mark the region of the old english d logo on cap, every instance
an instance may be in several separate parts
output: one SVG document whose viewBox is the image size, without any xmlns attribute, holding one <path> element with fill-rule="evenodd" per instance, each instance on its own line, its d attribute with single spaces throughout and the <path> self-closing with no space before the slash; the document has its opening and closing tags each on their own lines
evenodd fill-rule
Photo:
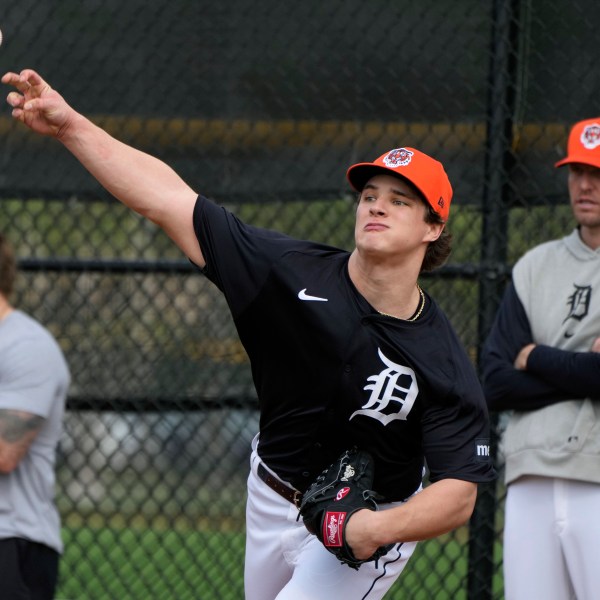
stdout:
<svg viewBox="0 0 600 600">
<path fill-rule="evenodd" d="M 600 118 L 594 118 L 581 121 L 575 124 L 572 128 L 569 135 L 567 149 L 567 156 L 563 159 L 555 163 L 555 167 L 559 167 L 567 164 L 576 163 L 584 164 L 600 168 Z"/>
<path fill-rule="evenodd" d="M 355 190 L 361 192 L 368 180 L 376 175 L 384 173 L 399 176 L 407 180 L 415 186 L 431 207 L 444 221 L 448 218 L 452 194 L 452 187 L 442 164 L 419 150 L 407 147 L 400 147 L 387 152 L 371 163 L 359 163 L 351 166 L 348 170 L 346 175 L 349 182 Z"/>
</svg>

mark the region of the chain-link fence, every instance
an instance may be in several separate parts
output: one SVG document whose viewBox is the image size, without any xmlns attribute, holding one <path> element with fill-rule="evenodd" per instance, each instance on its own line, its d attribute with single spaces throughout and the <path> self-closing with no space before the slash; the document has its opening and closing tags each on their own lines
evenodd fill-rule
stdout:
<svg viewBox="0 0 600 600">
<path fill-rule="evenodd" d="M 119 138 L 166 160 L 193 186 L 255 224 L 351 249 L 354 199 L 343 178 L 347 166 L 401 145 L 416 146 L 444 162 L 456 192 L 449 226 L 456 246 L 448 265 L 421 282 L 443 306 L 476 362 L 514 261 L 528 247 L 571 230 L 564 174 L 553 170 L 572 122 L 597 115 L 600 77 L 596 64 L 600 30 L 600 4 L 583 0 L 467 0 L 412 2 L 405 0 L 307 0 L 303 2 L 171 0 L 23 0 L 2 7 L 0 71 L 35 68 L 77 108 Z M 162 232 L 113 201 L 58 143 L 32 135 L 11 121 L 8 107 L 0 115 L 0 225 L 16 247 L 22 271 L 15 303 L 51 328 L 65 351 L 73 376 L 58 470 L 58 498 L 66 548 L 61 567 L 59 599 L 242 599 L 245 482 L 250 441 L 257 429 L 256 400 L 247 361 L 221 295 L 187 262 Z M 499 482 L 482 488 L 471 526 L 422 544 L 389 599 L 502 599 L 502 458 L 498 456 Z"/>
</svg>

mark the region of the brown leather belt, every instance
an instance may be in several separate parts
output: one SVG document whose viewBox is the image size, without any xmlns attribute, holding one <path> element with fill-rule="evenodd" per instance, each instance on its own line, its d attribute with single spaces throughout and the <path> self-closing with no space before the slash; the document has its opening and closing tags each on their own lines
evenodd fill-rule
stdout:
<svg viewBox="0 0 600 600">
<path fill-rule="evenodd" d="M 285 499 L 299 508 L 302 500 L 302 493 L 286 485 L 266 470 L 262 463 L 259 463 L 257 471 L 258 477 L 273 490 Z"/>
</svg>

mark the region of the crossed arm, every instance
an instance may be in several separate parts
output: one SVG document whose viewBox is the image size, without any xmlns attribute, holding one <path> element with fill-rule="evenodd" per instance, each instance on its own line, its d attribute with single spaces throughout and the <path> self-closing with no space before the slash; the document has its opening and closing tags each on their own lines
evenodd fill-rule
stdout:
<svg viewBox="0 0 600 600">
<path fill-rule="evenodd" d="M 600 339 L 596 339 L 588 352 L 574 352 L 534 343 L 529 323 L 523 307 L 514 288 L 511 284 L 506 292 L 494 325 L 486 342 L 482 356 L 483 385 L 490 410 L 535 410 L 554 403 L 573 399 L 600 398 L 600 379 L 598 375 L 600 367 Z"/>
</svg>

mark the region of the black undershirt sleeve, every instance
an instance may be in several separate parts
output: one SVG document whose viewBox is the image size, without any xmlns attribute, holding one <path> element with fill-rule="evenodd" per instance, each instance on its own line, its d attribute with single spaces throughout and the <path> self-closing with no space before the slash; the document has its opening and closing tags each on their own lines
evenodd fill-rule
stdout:
<svg viewBox="0 0 600 600">
<path fill-rule="evenodd" d="M 547 346 L 539 345 L 529 354 L 526 371 L 543 379 L 557 389 L 561 390 L 572 398 L 600 398 L 600 353 L 594 352 L 573 352 Z"/>
<path fill-rule="evenodd" d="M 483 348 L 481 364 L 482 370 L 482 381 L 489 409 L 494 411 L 513 410 L 534 410 L 562 401 L 599 395 L 600 383 L 597 370 L 600 365 L 600 354 L 590 353 L 576 353 L 543 346 L 536 347 L 530 354 L 526 372 L 514 368 L 514 361 L 519 351 L 526 345 L 533 342 L 530 326 L 523 305 L 511 283 L 506 291 L 494 324 Z"/>
</svg>

